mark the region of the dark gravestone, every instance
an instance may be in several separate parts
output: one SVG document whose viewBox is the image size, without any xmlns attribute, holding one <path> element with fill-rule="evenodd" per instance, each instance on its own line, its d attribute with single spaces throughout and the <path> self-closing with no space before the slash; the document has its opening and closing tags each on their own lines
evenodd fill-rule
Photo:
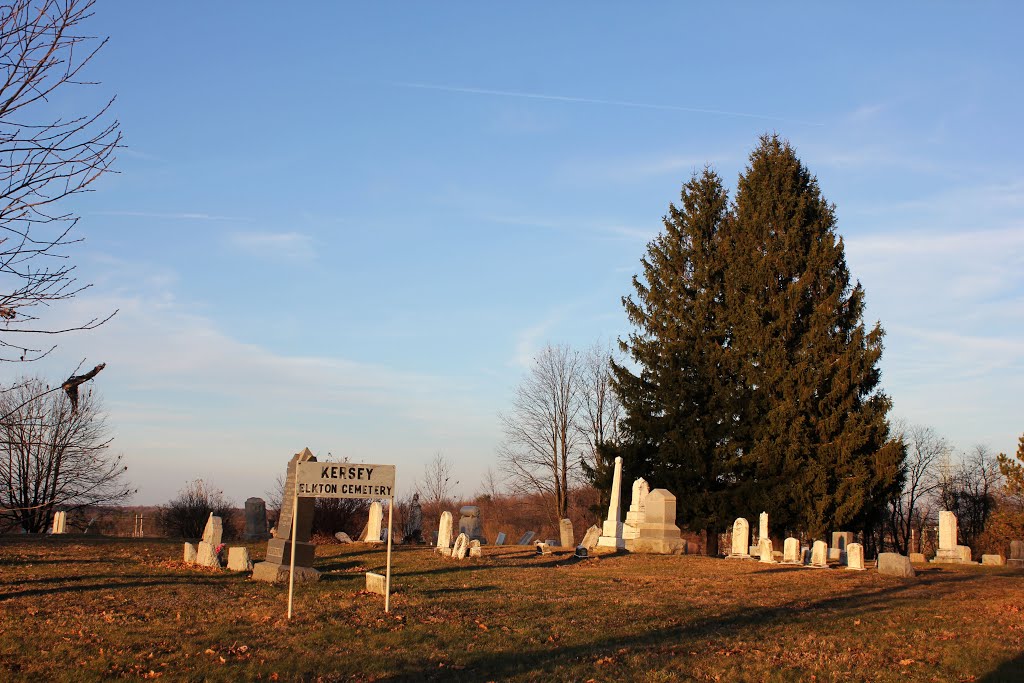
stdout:
<svg viewBox="0 0 1024 683">
<path fill-rule="evenodd" d="M 1019 568 L 1024 568 L 1024 541 L 1014 540 L 1010 544 L 1010 556 L 1007 561 L 1007 565 Z"/>
<path fill-rule="evenodd" d="M 315 552 L 315 545 L 310 542 L 315 498 L 299 497 L 297 508 L 293 511 L 296 462 L 316 462 L 315 456 L 306 448 L 289 462 L 280 515 L 277 527 L 277 536 L 268 541 L 266 560 L 255 565 L 252 578 L 270 582 L 287 581 L 290 568 L 292 543 L 291 538 L 294 511 L 296 526 L 295 549 L 295 581 L 314 581 L 319 579 L 319 572 L 312 568 Z"/>
<path fill-rule="evenodd" d="M 245 500 L 245 525 L 244 540 L 250 541 L 257 540 L 265 540 L 269 538 L 267 523 L 266 508 L 265 501 L 261 498 L 253 497 Z"/>
</svg>

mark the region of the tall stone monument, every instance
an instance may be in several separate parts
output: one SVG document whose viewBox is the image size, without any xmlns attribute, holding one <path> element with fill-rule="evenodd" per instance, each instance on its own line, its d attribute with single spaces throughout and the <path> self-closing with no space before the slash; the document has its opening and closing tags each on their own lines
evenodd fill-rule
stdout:
<svg viewBox="0 0 1024 683">
<path fill-rule="evenodd" d="M 939 547 L 935 557 L 932 561 L 938 563 L 971 563 L 971 549 L 966 546 L 957 545 L 957 518 L 951 511 L 939 511 Z"/>
<path fill-rule="evenodd" d="M 743 559 L 750 558 L 749 547 L 749 522 L 744 518 L 737 518 L 733 524 L 731 553 L 726 557 L 737 559 Z"/>
<path fill-rule="evenodd" d="M 268 541 L 266 560 L 255 565 L 252 576 L 254 580 L 273 582 L 288 581 L 291 558 L 293 515 L 296 523 L 295 550 L 295 581 L 315 581 L 319 579 L 319 572 L 312 567 L 315 554 L 315 546 L 310 542 L 315 498 L 297 498 L 298 505 L 293 510 L 293 501 L 297 463 L 316 461 L 315 457 L 306 447 L 302 452 L 295 455 L 289 462 L 276 536 Z"/>
<path fill-rule="evenodd" d="M 264 540 L 269 539 L 265 501 L 261 498 L 257 497 L 251 497 L 245 501 L 245 529 L 243 538 L 247 541 L 260 540 Z"/>
<path fill-rule="evenodd" d="M 626 548 L 634 552 L 669 554 L 679 552 L 682 547 L 681 531 L 676 524 L 676 498 L 669 490 L 659 488 L 651 491 L 646 495 L 644 521 L 639 524 L 637 538 L 625 541 Z"/>
<path fill-rule="evenodd" d="M 618 549 L 625 549 L 621 511 L 621 495 L 622 457 L 616 456 L 614 464 L 613 480 L 607 519 L 603 522 L 602 534 L 598 540 L 598 547 L 604 547 Z"/>
<path fill-rule="evenodd" d="M 639 478 L 633 483 L 632 492 L 631 505 L 623 524 L 623 538 L 627 540 L 634 539 L 639 535 L 639 526 L 644 522 L 645 516 L 645 508 L 646 498 L 650 491 L 648 482 L 644 478 Z"/>
<path fill-rule="evenodd" d="M 759 523 L 758 542 L 769 538 L 769 518 L 768 513 L 765 511 L 759 514 Z"/>
</svg>

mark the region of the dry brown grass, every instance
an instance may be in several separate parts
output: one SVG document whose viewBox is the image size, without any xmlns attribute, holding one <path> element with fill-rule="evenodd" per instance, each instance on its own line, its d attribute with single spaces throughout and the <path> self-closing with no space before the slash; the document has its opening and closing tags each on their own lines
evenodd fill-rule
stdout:
<svg viewBox="0 0 1024 683">
<path fill-rule="evenodd" d="M 484 559 L 456 563 L 420 548 L 395 549 L 392 614 L 384 614 L 382 597 L 363 593 L 363 571 L 383 569 L 384 551 L 361 545 L 318 547 L 319 583 L 296 587 L 296 618 L 285 620 L 286 589 L 249 581 L 245 575 L 189 569 L 181 565 L 178 542 L 63 538 L 29 539 L 9 537 L 0 540 L 0 680 L 85 680 L 160 677 L 170 680 L 561 680 L 598 681 L 757 680 L 970 681 L 1024 680 L 1024 572 L 976 567 L 927 567 L 913 580 L 891 579 L 870 571 L 796 569 L 708 558 L 623 555 L 576 561 L 568 553 L 539 557 L 524 548 L 488 548 Z M 264 544 L 248 546 L 261 557 Z"/>
</svg>

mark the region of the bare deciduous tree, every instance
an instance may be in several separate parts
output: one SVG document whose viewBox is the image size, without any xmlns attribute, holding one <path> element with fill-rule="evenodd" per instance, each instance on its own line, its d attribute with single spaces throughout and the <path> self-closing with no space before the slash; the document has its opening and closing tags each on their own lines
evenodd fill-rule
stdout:
<svg viewBox="0 0 1024 683">
<path fill-rule="evenodd" d="M 611 344 L 595 343 L 585 354 L 582 364 L 582 407 L 579 428 L 586 438 L 587 444 L 587 457 L 591 466 L 598 470 L 600 463 L 598 449 L 605 444 L 617 442 L 618 436 L 618 428 L 622 413 L 622 406 L 613 390 L 611 378 L 611 364 L 615 351 Z"/>
<path fill-rule="evenodd" d="M 73 510 L 86 506 L 108 504 L 121 501 L 133 493 L 124 482 L 125 467 L 120 456 L 109 453 L 110 440 L 98 397 L 91 390 L 80 396 L 77 410 L 73 411 L 70 400 L 63 392 L 51 390 L 38 378 L 19 381 L 11 388 L 0 392 L 0 415 L 6 416 L 0 424 L 0 518 L 9 526 L 20 526 L 29 532 L 43 532 L 54 509 Z"/>
<path fill-rule="evenodd" d="M 960 539 L 964 545 L 976 547 L 975 541 L 982 533 L 988 520 L 996 505 L 996 498 L 1002 483 L 998 460 L 986 446 L 978 445 L 969 453 L 962 455 L 959 462 L 955 464 L 950 463 L 941 469 L 937 493 L 940 509 L 953 512 L 957 516 Z"/>
<path fill-rule="evenodd" d="M 549 345 L 536 356 L 530 370 L 517 387 L 510 412 L 500 416 L 505 439 L 499 450 L 500 463 L 514 491 L 518 493 L 537 492 L 550 498 L 555 520 L 566 517 L 569 501 L 568 493 L 579 467 L 578 454 L 581 437 L 577 423 L 582 406 L 583 380 L 583 362 L 578 352 L 566 346 Z"/>
<path fill-rule="evenodd" d="M 449 500 L 451 493 L 451 487 L 459 483 L 452 480 L 452 464 L 439 450 L 425 466 L 423 480 L 417 485 L 424 497 L 423 503 L 436 507 Z"/>
<path fill-rule="evenodd" d="M 0 317 L 5 325 L 0 333 L 0 361 L 34 361 L 48 354 L 55 346 L 36 342 L 41 336 L 97 327 L 111 316 L 62 325 L 47 325 L 39 319 L 38 311 L 54 302 L 71 298 L 90 285 L 79 283 L 63 249 L 79 240 L 71 234 L 79 218 L 58 208 L 62 199 L 89 190 L 93 182 L 110 168 L 121 139 L 119 123 L 108 116 L 113 99 L 88 112 L 68 112 L 63 96 L 58 107 L 55 96 L 70 86 L 91 85 L 81 73 L 106 42 L 82 33 L 82 24 L 91 16 L 94 0 L 16 0 L 0 7 Z"/>
<path fill-rule="evenodd" d="M 919 551 L 923 531 L 929 520 L 934 517 L 934 495 L 939 485 L 939 465 L 949 458 L 952 449 L 947 441 L 935 432 L 933 428 L 920 425 L 906 426 L 898 423 L 893 429 L 906 448 L 902 491 L 889 502 L 889 530 L 892 541 L 899 553 L 906 554 Z"/>
</svg>

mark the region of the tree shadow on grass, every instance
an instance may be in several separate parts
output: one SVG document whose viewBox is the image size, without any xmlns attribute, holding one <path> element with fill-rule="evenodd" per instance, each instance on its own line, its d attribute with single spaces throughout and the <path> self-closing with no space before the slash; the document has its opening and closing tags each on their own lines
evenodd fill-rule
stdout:
<svg viewBox="0 0 1024 683">
<path fill-rule="evenodd" d="M 1019 683 L 1024 682 L 1024 653 L 1011 660 L 1003 663 L 993 671 L 979 679 L 979 683 Z"/>
<path fill-rule="evenodd" d="M 116 560 L 108 559 L 80 559 L 71 557 L 65 558 L 45 559 L 23 558 L 8 558 L 0 559 L 0 566 L 18 567 L 19 566 L 35 565 L 66 564 L 73 563 L 77 565 L 82 564 L 113 564 Z"/>
<path fill-rule="evenodd" d="M 710 617 L 696 620 L 685 625 L 664 629 L 652 630 L 643 634 L 617 637 L 553 649 L 549 648 L 482 654 L 466 661 L 464 670 L 457 671 L 446 669 L 444 674 L 420 668 L 410 661 L 406 669 L 382 680 L 473 680 L 482 679 L 493 680 L 528 673 L 541 679 L 560 663 L 609 655 L 623 649 L 656 649 L 663 646 L 730 637 L 746 629 L 771 624 L 789 624 L 805 618 L 808 611 L 847 611 L 850 617 L 860 617 L 893 608 L 903 594 L 932 582 L 902 581 L 895 585 L 865 590 L 810 602 L 795 600 L 771 607 L 740 606 Z M 929 590 L 948 593 L 959 590 L 958 584 L 977 581 L 978 575 L 962 575 L 945 579 L 940 583 L 929 586 Z"/>
<path fill-rule="evenodd" d="M 422 591 L 418 591 L 419 594 L 433 598 L 451 594 L 466 593 L 490 592 L 498 590 L 498 586 L 492 585 L 455 588 L 441 588 Z"/>
<path fill-rule="evenodd" d="M 69 593 L 83 593 L 89 591 L 106 591 L 130 588 L 148 588 L 158 586 L 184 585 L 193 586 L 214 586 L 224 583 L 224 578 L 234 578 L 230 576 L 200 579 L 190 576 L 181 576 L 173 578 L 116 582 L 110 581 L 101 583 L 83 584 L 72 586 L 62 586 L 50 588 L 36 588 L 0 594 L 0 602 L 26 597 L 33 597 L 51 595 L 65 595 Z M 84 577 L 89 579 L 106 578 L 92 576 Z"/>
</svg>

